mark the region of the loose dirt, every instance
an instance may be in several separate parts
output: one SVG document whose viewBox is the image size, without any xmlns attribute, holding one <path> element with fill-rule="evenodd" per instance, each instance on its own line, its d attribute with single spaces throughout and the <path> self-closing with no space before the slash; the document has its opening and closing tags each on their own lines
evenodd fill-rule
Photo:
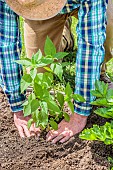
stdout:
<svg viewBox="0 0 113 170">
<path fill-rule="evenodd" d="M 105 146 L 102 142 L 87 141 L 79 139 L 78 135 L 77 135 L 72 138 L 67 142 L 63 144 L 58 143 L 54 145 L 50 143 L 46 143 L 45 138 L 46 133 L 44 132 L 39 139 L 35 137 L 22 139 L 19 136 L 17 130 L 14 125 L 13 121 L 13 117 L 10 110 L 9 106 L 4 95 L 1 90 L 0 95 L 0 170 L 108 170 L 110 164 L 106 161 L 108 156 L 113 156 L 113 151 L 111 146 Z M 100 124 L 100 125 L 104 124 L 106 120 L 97 116 L 93 114 L 89 117 L 87 127 L 91 127 L 94 123 L 96 124 Z"/>
</svg>

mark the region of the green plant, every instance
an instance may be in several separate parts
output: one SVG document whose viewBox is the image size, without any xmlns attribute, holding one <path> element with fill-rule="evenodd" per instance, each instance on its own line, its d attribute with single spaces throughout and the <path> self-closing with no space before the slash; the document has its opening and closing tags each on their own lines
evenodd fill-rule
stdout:
<svg viewBox="0 0 113 170">
<path fill-rule="evenodd" d="M 113 170 L 113 158 L 112 157 L 108 157 L 108 160 L 111 165 L 109 169 L 109 170 Z"/>
<path fill-rule="evenodd" d="M 45 56 L 43 56 L 40 50 L 35 54 L 32 57 L 32 59 L 25 58 L 20 60 L 16 61 L 17 63 L 22 65 L 26 68 L 30 68 L 30 73 L 28 74 L 24 74 L 21 80 L 21 90 L 22 94 L 28 87 L 28 86 L 32 86 L 33 90 L 24 104 L 23 103 L 24 109 L 24 116 L 28 116 L 31 115 L 31 119 L 28 122 L 28 129 L 34 121 L 36 125 L 36 127 L 40 127 L 43 129 L 48 128 L 48 129 L 52 127 L 53 129 L 57 130 L 58 128 L 58 121 L 63 118 L 67 121 L 71 120 L 70 119 L 69 115 L 64 111 L 64 105 L 66 101 L 67 103 L 69 108 L 71 109 L 72 113 L 74 113 L 74 106 L 72 102 L 73 99 L 83 102 L 85 101 L 83 97 L 77 94 L 73 94 L 73 92 L 71 88 L 69 82 L 64 89 L 63 93 L 55 90 L 55 86 L 54 75 L 56 75 L 59 79 L 60 82 L 62 79 L 63 71 L 63 67 L 69 64 L 70 63 L 62 63 L 58 60 L 60 60 L 68 54 L 69 53 L 61 52 L 56 53 L 56 49 L 54 45 L 51 40 L 47 37 L 45 44 L 44 50 Z M 46 70 L 45 71 L 44 73 L 38 73 L 37 68 L 39 68 L 42 67 Z M 50 95 L 52 90 L 54 95 Z"/>
<path fill-rule="evenodd" d="M 113 89 L 108 89 L 108 84 L 104 84 L 106 83 L 100 81 L 96 81 L 95 86 L 95 90 L 93 90 L 91 91 L 92 95 L 96 97 L 96 100 L 93 102 L 90 103 L 93 105 L 95 105 L 101 108 L 98 108 L 94 111 L 96 114 L 105 118 L 110 118 L 111 120 L 111 122 L 106 122 L 105 125 L 101 126 L 95 125 L 94 124 L 92 128 L 83 130 L 81 134 L 80 133 L 80 137 L 81 139 L 92 140 L 97 140 L 102 141 L 107 145 L 113 144 L 113 112 Z"/>
</svg>

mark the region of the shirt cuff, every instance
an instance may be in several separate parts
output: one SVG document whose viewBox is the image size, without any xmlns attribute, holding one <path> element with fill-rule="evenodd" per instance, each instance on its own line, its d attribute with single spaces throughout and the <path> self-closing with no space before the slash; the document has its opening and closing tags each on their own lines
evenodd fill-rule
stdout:
<svg viewBox="0 0 113 170">
<path fill-rule="evenodd" d="M 80 102 L 76 102 L 75 100 L 74 107 L 75 107 L 74 110 L 75 113 L 85 116 L 89 116 L 91 114 L 92 106 L 89 104 L 85 102 L 84 103 Z"/>
</svg>

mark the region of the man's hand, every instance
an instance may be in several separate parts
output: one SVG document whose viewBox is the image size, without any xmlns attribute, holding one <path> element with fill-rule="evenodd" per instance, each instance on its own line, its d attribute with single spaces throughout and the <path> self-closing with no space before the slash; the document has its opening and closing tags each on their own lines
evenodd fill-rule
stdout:
<svg viewBox="0 0 113 170">
<path fill-rule="evenodd" d="M 76 134 L 77 134 L 83 130 L 87 122 L 87 116 L 83 116 L 75 113 L 70 116 L 70 120 L 71 121 L 67 122 L 64 120 L 61 121 L 58 127 L 58 130 L 57 131 L 53 130 L 49 131 L 46 137 L 47 142 L 48 141 L 52 141 L 52 143 L 55 143 L 59 141 L 62 143 L 66 142 L 68 140 L 73 136 Z"/>
<path fill-rule="evenodd" d="M 36 135 L 39 136 L 40 134 L 40 129 L 39 128 L 35 128 L 35 126 L 36 125 L 32 124 L 29 130 L 27 127 L 27 123 L 30 118 L 31 117 L 24 117 L 23 112 L 24 111 L 18 111 L 20 112 L 16 112 L 12 113 L 14 114 L 14 123 L 18 130 L 20 137 L 28 137 Z"/>
</svg>

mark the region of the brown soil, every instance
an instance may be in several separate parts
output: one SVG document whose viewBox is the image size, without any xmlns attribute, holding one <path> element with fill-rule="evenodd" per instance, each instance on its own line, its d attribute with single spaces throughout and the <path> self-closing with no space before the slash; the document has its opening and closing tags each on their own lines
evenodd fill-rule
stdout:
<svg viewBox="0 0 113 170">
<path fill-rule="evenodd" d="M 1 119 L 0 126 L 0 169 L 3 170 L 108 170 L 109 166 L 107 159 L 108 156 L 113 156 L 113 151 L 111 146 L 105 146 L 102 142 L 87 141 L 79 139 L 78 135 L 77 135 L 72 138 L 67 142 L 63 144 L 58 143 L 54 145 L 49 143 L 46 143 L 45 138 L 45 133 L 42 134 L 39 140 L 38 139 L 33 137 L 31 138 L 22 139 L 20 138 L 16 129 L 13 123 L 13 118 L 6 100 L 5 96 L 0 91 L 0 121 Z M 89 118 L 87 127 L 91 127 L 94 123 L 100 124 L 104 124 L 105 123 L 105 119 L 103 119 L 97 116 L 92 114 Z"/>
</svg>

